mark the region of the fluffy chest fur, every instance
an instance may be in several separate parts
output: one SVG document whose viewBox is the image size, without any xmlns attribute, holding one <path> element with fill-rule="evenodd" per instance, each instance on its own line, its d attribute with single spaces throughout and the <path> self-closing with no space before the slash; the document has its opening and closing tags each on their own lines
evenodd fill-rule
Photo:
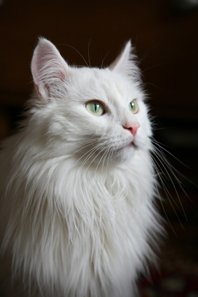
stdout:
<svg viewBox="0 0 198 297">
<path fill-rule="evenodd" d="M 97 171 L 78 166 L 75 162 L 62 158 L 47 161 L 37 161 L 29 168 L 19 165 L 17 174 L 10 184 L 8 192 L 7 206 L 9 215 L 7 224 L 8 228 L 4 243 L 5 247 L 10 245 L 14 247 L 14 266 L 22 268 L 26 276 L 35 279 L 43 288 L 43 283 L 47 283 L 47 288 L 42 289 L 52 295 L 56 292 L 61 296 L 106 296 L 131 296 L 134 289 L 133 283 L 137 274 L 143 267 L 144 260 L 153 258 L 152 251 L 149 244 L 157 227 L 157 217 L 153 205 L 154 183 L 152 163 L 149 155 L 143 154 L 134 157 L 133 161 L 124 166 L 112 169 Z M 141 160 L 143 166 L 138 166 Z"/>
</svg>

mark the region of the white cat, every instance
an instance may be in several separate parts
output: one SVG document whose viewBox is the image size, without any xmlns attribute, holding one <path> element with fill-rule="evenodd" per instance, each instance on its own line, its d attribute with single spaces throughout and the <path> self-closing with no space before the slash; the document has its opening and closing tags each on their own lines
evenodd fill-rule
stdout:
<svg viewBox="0 0 198 297">
<path fill-rule="evenodd" d="M 152 147 L 151 139 L 152 133 L 143 91 L 140 83 L 139 74 L 132 52 L 131 43 L 127 43 L 122 53 L 110 67 L 103 69 L 83 67 L 79 68 L 69 66 L 52 43 L 42 37 L 34 52 L 31 67 L 36 92 L 30 102 L 30 106 L 26 119 L 21 126 L 18 133 L 3 143 L 0 155 L 0 167 L 1 223 L 3 236 L 1 249 L 11 254 L 13 273 L 17 276 L 21 275 L 32 297 L 33 283 L 38 288 L 39 296 L 76 297 L 133 297 L 136 290 L 135 282 L 138 272 L 142 270 L 146 259 L 152 260 L 153 255 L 151 243 L 160 229 L 159 218 L 154 206 L 156 183 L 151 155 Z"/>
</svg>

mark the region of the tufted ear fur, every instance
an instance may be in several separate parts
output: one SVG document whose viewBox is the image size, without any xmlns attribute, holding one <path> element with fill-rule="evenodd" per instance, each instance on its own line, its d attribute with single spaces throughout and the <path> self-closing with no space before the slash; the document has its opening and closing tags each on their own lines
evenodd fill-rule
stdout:
<svg viewBox="0 0 198 297">
<path fill-rule="evenodd" d="M 56 96 L 60 90 L 60 83 L 65 80 L 69 73 L 69 67 L 65 60 L 62 57 L 59 52 L 56 48 L 51 42 L 44 38 L 40 38 L 37 46 L 34 51 L 31 64 L 31 69 L 34 82 L 37 91 L 39 96 L 45 99 Z"/>
<path fill-rule="evenodd" d="M 139 78 L 139 70 L 136 64 L 135 59 L 136 61 L 136 57 L 132 52 L 133 50 L 130 39 L 126 44 L 121 53 L 110 66 L 109 68 L 112 70 L 128 76 L 132 76 L 134 78 Z"/>
</svg>

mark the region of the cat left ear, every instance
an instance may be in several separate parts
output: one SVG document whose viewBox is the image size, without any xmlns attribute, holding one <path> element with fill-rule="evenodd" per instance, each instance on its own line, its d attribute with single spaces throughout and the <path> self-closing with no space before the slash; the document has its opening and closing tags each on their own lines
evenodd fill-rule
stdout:
<svg viewBox="0 0 198 297">
<path fill-rule="evenodd" d="M 36 90 L 39 96 L 45 99 L 56 96 L 60 93 L 61 89 L 60 86 L 62 85 L 61 82 L 65 80 L 67 75 L 68 77 L 69 67 L 56 48 L 51 42 L 44 38 L 40 38 L 37 46 L 34 51 L 31 64 L 31 69 L 34 82 L 35 86 L 36 86 Z"/>
<path fill-rule="evenodd" d="M 132 47 L 130 39 L 126 44 L 124 48 L 121 53 L 109 67 L 112 70 L 116 72 L 118 72 L 125 75 L 135 77 L 139 76 L 139 70 L 137 66 L 135 61 L 136 57 L 135 56 L 132 52 L 133 48 Z"/>
</svg>

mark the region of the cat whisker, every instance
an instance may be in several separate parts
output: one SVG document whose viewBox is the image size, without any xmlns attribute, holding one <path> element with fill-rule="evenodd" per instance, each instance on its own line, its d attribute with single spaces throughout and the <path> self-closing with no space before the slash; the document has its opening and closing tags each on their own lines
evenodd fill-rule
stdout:
<svg viewBox="0 0 198 297">
<path fill-rule="evenodd" d="M 81 165 L 83 166 L 97 150 L 97 149 L 95 146 L 93 147 L 87 151 L 83 154 L 82 154 L 80 158 L 78 158 L 78 162 L 83 161 L 83 163 Z"/>
<path fill-rule="evenodd" d="M 101 68 L 104 68 L 104 63 L 109 54 L 109 50 L 105 55 L 103 59 L 102 60 L 101 64 Z"/>
<path fill-rule="evenodd" d="M 112 158 L 113 152 L 111 148 L 109 148 L 106 155 L 106 160 L 110 160 Z"/>
<path fill-rule="evenodd" d="M 184 177 L 175 167 L 170 164 L 170 163 L 164 155 L 162 151 L 157 147 L 155 145 L 155 148 L 156 152 L 162 163 L 166 169 L 168 173 L 169 173 L 173 188 L 175 188 L 175 192 L 177 193 L 177 198 L 179 196 L 176 187 L 174 182 L 173 184 L 172 178 L 177 182 L 177 186 L 178 185 L 185 196 L 188 197 L 188 195 L 184 189 L 182 185 L 182 184 L 181 180 L 176 176 L 178 175 L 182 175 L 180 176 Z M 173 157 L 175 156 L 173 155 L 171 153 L 169 154 Z M 175 158 L 175 160 L 179 161 L 176 157 Z M 168 152 L 167 149 L 165 152 L 169 153 Z M 181 162 L 180 162 L 181 164 L 183 163 Z"/>
<path fill-rule="evenodd" d="M 78 49 L 73 46 L 69 44 L 63 44 L 66 46 L 72 49 L 80 56 L 87 67 L 89 67 L 89 65 L 86 60 L 84 56 L 82 55 Z"/>
<path fill-rule="evenodd" d="M 88 63 L 90 68 L 91 66 L 91 62 L 90 53 L 91 39 L 90 39 L 88 43 L 88 50 L 87 48 L 88 54 L 87 52 L 88 58 Z"/>
<path fill-rule="evenodd" d="M 90 147 L 94 147 L 96 146 L 96 142 L 92 140 L 90 140 L 88 141 L 84 144 L 82 145 L 79 141 L 79 148 L 75 150 L 75 153 L 76 155 L 81 153 L 86 149 L 88 149 L 89 151 Z M 88 152 L 87 150 L 85 153 Z"/>
<path fill-rule="evenodd" d="M 98 162 L 96 169 L 96 172 L 100 166 L 101 164 L 102 172 L 104 170 L 105 162 L 108 158 L 108 153 L 110 149 L 111 148 L 106 149 L 105 147 L 104 150 L 104 151 Z"/>
<path fill-rule="evenodd" d="M 99 149 L 99 152 L 95 157 L 92 163 L 100 156 L 100 158 L 98 162 L 97 163 L 96 172 L 100 166 L 100 165 L 102 162 L 103 158 L 106 159 L 105 157 L 107 153 L 107 148 L 104 144 L 104 142 Z"/>
<path fill-rule="evenodd" d="M 81 166 L 86 166 L 88 161 L 91 159 L 91 163 L 90 161 L 88 168 L 93 164 L 95 160 L 101 152 L 101 149 L 100 144 L 99 146 L 95 146 L 93 147 L 89 150 L 84 153 L 78 160 L 78 161 L 83 160 L 83 164 L 82 162 Z M 91 157 L 95 156 L 94 157 L 94 158 Z"/>
<path fill-rule="evenodd" d="M 186 164 L 185 164 L 172 153 L 167 149 L 166 150 L 165 146 L 158 142 L 156 139 L 152 138 L 152 142 L 154 145 L 156 149 L 156 147 L 158 148 L 166 153 L 174 159 L 183 166 L 187 167 L 186 166 Z M 173 169 L 177 171 L 177 169 L 175 168 Z M 171 165 L 171 168 L 172 166 L 169 162 L 169 165 Z"/>
<path fill-rule="evenodd" d="M 90 136 L 91 135 L 87 136 L 83 136 L 85 137 L 81 139 L 76 140 L 75 138 L 73 142 L 77 145 L 78 149 L 74 150 L 76 151 L 74 152 L 77 157 L 80 155 L 80 158 L 77 159 L 79 160 L 84 157 L 88 152 L 89 154 L 90 149 L 95 148 L 99 143 L 99 139 L 94 136 Z M 87 139 L 85 143 L 83 145 L 82 143 L 84 140 L 84 138 Z M 79 146 L 78 144 L 79 142 Z"/>
<path fill-rule="evenodd" d="M 159 189 L 156 189 L 156 197 L 160 197 L 160 199 L 159 199 L 162 210 L 165 216 L 166 222 L 167 220 L 168 225 L 174 234 L 176 234 L 176 232 L 172 223 L 171 222 L 166 210 L 166 208 L 165 208 L 160 194 Z M 163 184 L 163 180 L 159 181 Z M 175 210 L 173 207 L 174 212 L 175 214 Z M 177 211 L 176 214 L 177 216 Z"/>
<path fill-rule="evenodd" d="M 96 148 L 93 148 L 84 154 L 84 158 L 87 155 L 86 159 L 85 159 L 83 164 L 86 165 L 86 164 L 91 158 L 91 162 L 88 164 L 88 168 L 90 168 L 91 165 L 96 161 L 98 157 L 100 157 L 99 161 L 97 163 L 97 167 L 96 171 L 97 170 L 103 158 L 106 153 L 107 147 L 106 148 L 106 143 L 104 140 L 102 143 L 98 144 Z M 91 157 L 95 156 L 94 157 L 94 158 Z"/>
<path fill-rule="evenodd" d="M 175 215 L 176 215 L 177 219 L 181 226 L 182 226 L 182 224 L 177 212 L 175 202 L 163 178 L 162 172 L 162 174 L 158 172 L 157 176 L 160 182 L 161 186 L 162 187 L 165 194 L 165 196 L 168 200 Z M 159 196 L 161 196 L 158 189 L 157 191 L 158 195 L 156 196 L 160 197 L 160 204 L 164 213 L 168 223 L 174 233 L 175 233 L 175 231 L 171 223 L 165 208 L 161 197 Z M 155 159 L 154 158 L 155 170 L 160 170 L 161 172 L 161 165 L 159 164 L 159 160 Z"/>
<path fill-rule="evenodd" d="M 99 137 L 88 135 L 86 137 L 84 134 L 82 140 L 81 138 L 76 141 L 75 139 L 74 142 L 76 144 L 78 144 L 79 141 L 79 147 L 75 152 L 76 154 L 81 153 L 82 153 L 82 151 L 88 148 L 88 149 L 94 147 L 100 147 L 98 146 L 102 147 L 108 139 L 108 138 L 106 139 L 102 138 L 102 141 L 100 137 Z M 83 144 L 82 143 L 84 140 L 85 139 L 89 139 Z"/>
<path fill-rule="evenodd" d="M 166 184 L 166 182 L 163 177 L 163 174 L 166 175 L 174 192 L 175 193 L 180 206 L 185 219 L 186 220 L 188 220 L 187 217 L 186 213 L 183 207 L 180 196 L 175 184 L 176 180 L 177 184 L 185 195 L 187 195 L 181 184 L 181 180 L 177 177 L 176 172 L 178 175 L 178 170 L 175 169 L 168 161 L 164 155 L 162 151 L 163 147 L 156 141 L 152 139 L 152 142 L 155 148 L 155 150 L 153 154 L 152 153 L 153 159 L 153 160 L 156 166 L 156 170 L 158 170 L 162 172 L 162 174 L 158 172 L 158 177 L 163 190 L 177 218 L 181 225 L 182 227 L 182 224 L 176 209 L 177 205 L 175 200 L 174 200 L 172 195 Z M 173 157 L 174 156 L 165 149 L 164 151 Z M 165 213 L 166 217 L 168 216 Z M 163 206 L 163 210 L 164 212 L 164 208 Z"/>
</svg>

